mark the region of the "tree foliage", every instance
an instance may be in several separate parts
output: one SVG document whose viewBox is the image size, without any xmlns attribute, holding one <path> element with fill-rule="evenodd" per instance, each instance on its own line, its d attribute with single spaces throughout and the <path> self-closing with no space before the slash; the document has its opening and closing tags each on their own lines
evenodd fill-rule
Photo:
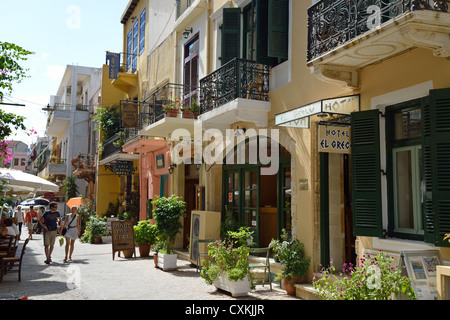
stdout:
<svg viewBox="0 0 450 320">
<path fill-rule="evenodd" d="M 13 83 L 20 83 L 22 79 L 27 78 L 26 72 L 29 70 L 24 68 L 18 63 L 27 60 L 29 55 L 34 53 L 12 43 L 6 42 L 0 42 L 0 101 L 2 101 L 6 90 L 9 95 L 12 90 Z"/>
</svg>

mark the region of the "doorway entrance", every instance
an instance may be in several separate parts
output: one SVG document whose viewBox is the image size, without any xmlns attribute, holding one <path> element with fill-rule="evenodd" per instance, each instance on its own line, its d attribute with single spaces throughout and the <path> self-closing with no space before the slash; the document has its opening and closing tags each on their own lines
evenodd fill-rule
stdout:
<svg viewBox="0 0 450 320">
<path fill-rule="evenodd" d="M 199 176 L 197 170 L 193 164 L 185 164 L 185 169 L 184 200 L 186 203 L 186 215 L 184 219 L 183 228 L 183 248 L 187 248 L 189 245 L 189 240 L 187 236 L 191 234 L 191 216 L 192 210 L 196 210 L 196 188 L 199 184 Z"/>
<path fill-rule="evenodd" d="M 290 153 L 280 145 L 279 162 L 279 169 L 277 173 L 273 175 L 262 175 L 261 170 L 264 166 L 259 163 L 255 164 L 247 164 L 223 165 L 223 212 L 229 214 L 237 225 L 244 227 L 249 227 L 253 234 L 253 240 L 258 247 L 267 247 L 272 239 L 277 239 L 281 234 L 281 229 L 285 229 L 291 234 L 291 182 Z M 246 156 L 248 159 L 248 140 L 246 143 Z"/>
<path fill-rule="evenodd" d="M 332 257 L 337 270 L 344 263 L 350 263 L 354 264 L 356 261 L 355 242 L 356 238 L 353 234 L 353 222 L 351 206 L 351 195 L 350 154 L 326 153 L 320 153 L 320 249 L 321 265 L 328 266 Z"/>
</svg>

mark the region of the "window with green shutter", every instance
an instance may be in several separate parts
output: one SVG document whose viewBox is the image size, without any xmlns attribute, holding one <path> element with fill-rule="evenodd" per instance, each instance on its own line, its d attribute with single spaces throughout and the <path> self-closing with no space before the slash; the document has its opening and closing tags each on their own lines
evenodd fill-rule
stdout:
<svg viewBox="0 0 450 320">
<path fill-rule="evenodd" d="M 289 35 L 289 0 L 269 0 L 268 30 L 268 56 L 273 57 L 279 58 L 280 62 L 288 59 Z"/>
<path fill-rule="evenodd" d="M 450 88 L 446 89 L 431 90 L 429 96 L 392 106 L 386 108 L 387 181 L 388 213 L 388 232 L 390 236 L 420 240 L 440 246 L 449 246 L 449 242 L 442 239 L 450 231 Z M 383 229 L 381 203 L 381 186 L 379 110 L 360 111 L 352 114 L 352 185 L 354 225 L 354 231 L 356 236 L 383 236 Z"/>
<path fill-rule="evenodd" d="M 356 112 L 351 114 L 352 140 L 352 205 L 354 225 L 353 229 L 355 235 L 362 236 L 372 236 L 379 237 L 383 236 L 381 201 L 381 178 L 380 155 L 379 114 L 379 110 L 367 110 L 369 111 Z"/>
<path fill-rule="evenodd" d="M 242 30 L 241 27 L 241 8 L 223 8 L 223 14 L 222 37 L 222 53 L 221 60 L 223 65 L 237 56 L 265 65 L 274 66 L 287 60 L 289 43 L 288 33 L 289 25 L 289 0 L 252 0 L 252 2 L 242 9 Z M 241 41 L 243 45 L 243 54 L 241 57 Z"/>
<path fill-rule="evenodd" d="M 223 65 L 230 61 L 236 57 L 240 57 L 240 44 L 241 22 L 241 12 L 239 8 L 224 8 L 223 11 L 222 39 L 222 48 L 221 61 Z"/>
<path fill-rule="evenodd" d="M 423 136 L 424 164 L 424 212 L 425 234 L 425 241 L 441 246 L 449 246 L 449 242 L 443 240 L 445 234 L 450 232 L 450 127 L 450 89 L 430 90 L 429 104 L 424 103 Z"/>
</svg>

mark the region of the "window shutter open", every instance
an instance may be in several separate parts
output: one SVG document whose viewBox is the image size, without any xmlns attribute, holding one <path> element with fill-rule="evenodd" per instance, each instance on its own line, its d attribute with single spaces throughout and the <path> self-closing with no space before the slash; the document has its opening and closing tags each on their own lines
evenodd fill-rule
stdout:
<svg viewBox="0 0 450 320">
<path fill-rule="evenodd" d="M 424 217 L 425 241 L 434 243 L 440 246 L 450 246 L 449 242 L 443 240 L 446 233 L 450 233 L 450 128 L 450 89 L 430 90 L 429 105 L 425 103 L 423 109 L 423 153 L 424 185 L 425 189 L 423 198 L 424 202 Z"/>
<path fill-rule="evenodd" d="M 269 43 L 269 29 L 268 25 L 269 13 L 269 7 L 268 0 L 256 0 L 256 49 L 256 62 L 262 64 L 270 66 L 276 65 L 278 59 L 273 57 L 269 57 L 268 51 Z"/>
<path fill-rule="evenodd" d="M 276 57 L 282 59 L 288 59 L 288 46 L 289 40 L 288 36 L 289 28 L 289 0 L 269 0 L 268 32 L 268 55 L 271 57 Z"/>
<path fill-rule="evenodd" d="M 222 39 L 221 57 L 221 61 L 222 65 L 223 65 L 235 58 L 240 56 L 240 45 L 241 23 L 241 13 L 240 8 L 224 8 L 223 11 Z"/>
<path fill-rule="evenodd" d="M 355 236 L 368 236 L 383 237 L 382 219 L 381 192 L 380 142 L 379 115 L 379 110 L 372 110 L 357 112 L 351 114 L 352 171 L 352 194 L 353 216 L 353 228 Z"/>
</svg>

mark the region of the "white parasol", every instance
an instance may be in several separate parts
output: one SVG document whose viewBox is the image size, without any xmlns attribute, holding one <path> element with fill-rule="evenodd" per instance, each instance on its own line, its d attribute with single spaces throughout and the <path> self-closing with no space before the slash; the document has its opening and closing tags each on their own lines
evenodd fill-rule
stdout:
<svg viewBox="0 0 450 320">
<path fill-rule="evenodd" d="M 56 192 L 59 190 L 59 186 L 40 177 L 17 170 L 14 169 L 0 168 L 0 179 L 8 181 L 8 189 L 13 192 L 28 191 L 35 193 L 39 191 L 48 192 Z"/>
</svg>

